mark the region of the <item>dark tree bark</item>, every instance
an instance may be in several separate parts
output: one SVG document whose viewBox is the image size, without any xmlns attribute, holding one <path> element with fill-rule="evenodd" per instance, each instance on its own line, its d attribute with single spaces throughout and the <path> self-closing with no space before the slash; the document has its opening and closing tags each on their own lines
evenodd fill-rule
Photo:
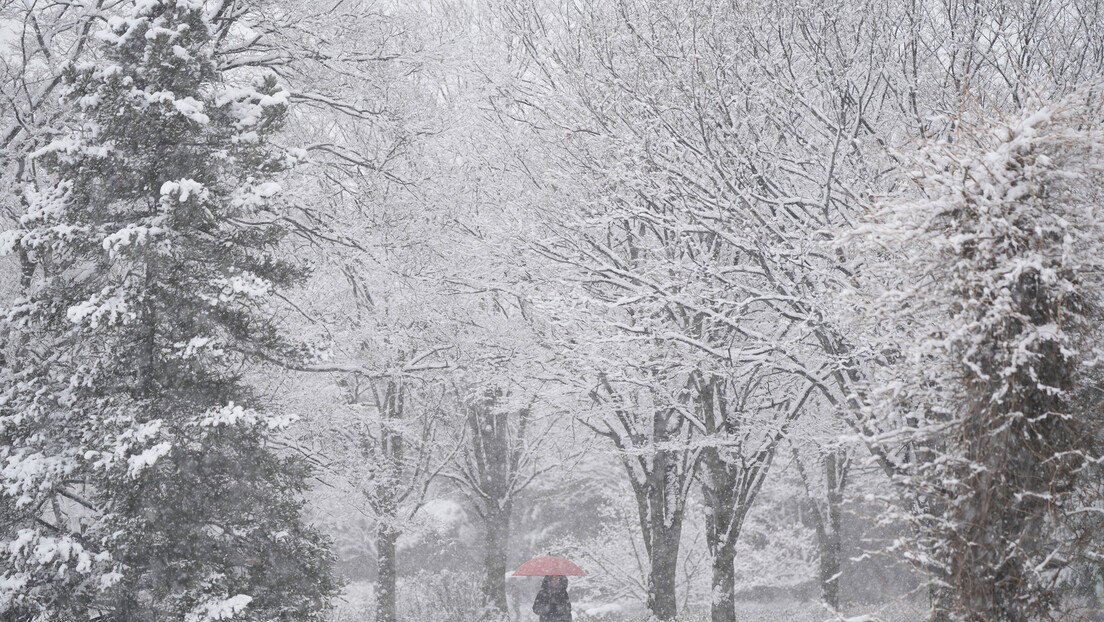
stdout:
<svg viewBox="0 0 1104 622">
<path fill-rule="evenodd" d="M 505 576 L 506 572 L 507 552 L 511 530 L 512 504 L 508 502 L 500 509 L 489 509 L 484 519 L 485 531 L 485 548 L 483 590 L 485 601 L 504 614 L 507 610 L 506 587 Z"/>
<path fill-rule="evenodd" d="M 839 579 L 841 567 L 840 555 L 841 551 L 841 509 L 848 465 L 846 458 L 841 459 L 840 453 L 832 450 L 825 458 L 826 497 L 825 514 L 818 522 L 817 532 L 820 556 L 819 567 L 819 580 L 821 585 L 823 602 L 833 610 L 839 610 Z"/>
<path fill-rule="evenodd" d="M 527 408 L 511 411 L 500 406 L 505 393 L 497 389 L 489 389 L 477 398 L 469 400 L 465 406 L 467 436 L 465 450 L 456 457 L 455 471 L 448 476 L 462 487 L 484 527 L 484 541 L 483 598 L 486 605 L 506 615 L 508 610 L 506 592 L 505 576 L 514 500 L 517 494 L 526 488 L 538 474 L 533 465 L 533 451 L 540 443 L 540 438 L 532 439 L 532 412 Z"/>
<path fill-rule="evenodd" d="M 381 523 L 377 529 L 377 570 L 376 597 L 376 622 L 396 622 L 396 593 L 397 571 L 396 544 L 400 532 L 391 525 L 386 523 Z"/>
<path fill-rule="evenodd" d="M 701 450 L 691 448 L 689 442 L 694 434 L 694 428 L 676 409 L 667 407 L 632 407 L 603 375 L 599 386 L 590 394 L 595 401 L 613 406 L 613 415 L 602 428 L 581 420 L 584 425 L 611 441 L 618 450 L 633 490 L 646 553 L 649 559 L 648 594 L 647 608 L 660 620 L 673 620 L 677 612 L 676 573 L 686 499 L 700 459 Z"/>
<path fill-rule="evenodd" d="M 712 559 L 712 587 L 711 622 L 735 622 L 734 589 L 734 561 L 736 545 L 745 519 L 770 470 L 778 447 L 784 438 L 789 426 L 802 411 L 815 387 L 809 385 L 796 403 L 790 400 L 779 403 L 769 402 L 760 410 L 768 420 L 779 424 L 755 429 L 746 429 L 756 424 L 747 418 L 753 407 L 750 398 L 769 388 L 753 380 L 737 396 L 733 383 L 719 376 L 704 378 L 696 375 L 692 386 L 696 389 L 696 404 L 706 436 L 713 440 L 702 451 L 701 480 L 706 519 L 706 537 Z"/>
<path fill-rule="evenodd" d="M 727 458 L 721 448 L 714 445 L 703 449 L 701 469 L 703 500 L 706 516 L 706 538 L 712 560 L 712 587 L 711 622 L 735 622 L 734 594 L 734 568 L 735 546 L 748 506 L 739 503 L 739 465 Z M 716 390 L 714 382 L 704 383 L 699 393 L 699 401 L 707 430 L 718 434 L 725 426 L 724 412 L 727 406 L 723 390 Z"/>
<path fill-rule="evenodd" d="M 801 478 L 811 505 L 817 541 L 818 555 L 818 581 L 820 586 L 822 602 L 833 611 L 839 610 L 839 579 L 842 567 L 841 556 L 842 545 L 841 532 L 843 494 L 847 483 L 847 477 L 850 467 L 850 458 L 844 449 L 834 448 L 825 453 L 822 463 L 825 479 L 824 497 L 821 501 L 813 493 L 813 487 L 795 447 L 793 451 L 795 465 Z"/>
<path fill-rule="evenodd" d="M 706 514 L 706 537 L 712 560 L 712 589 L 711 622 L 735 622 L 734 596 L 734 567 L 735 545 L 747 508 L 737 506 L 737 478 L 731 464 L 724 461 L 716 448 L 708 448 L 703 453 L 702 476 L 703 502 Z"/>
<path fill-rule="evenodd" d="M 646 484 L 637 492 L 638 502 L 642 500 L 645 508 L 641 516 L 641 524 L 650 561 L 648 607 L 659 620 L 673 620 L 677 612 L 676 575 L 686 497 L 670 499 L 670 483 L 680 484 L 680 452 L 658 451 L 654 455 L 654 466 L 648 474 Z M 669 415 L 655 417 L 656 431 L 665 432 Z M 680 485 L 673 490 L 683 490 Z"/>
<path fill-rule="evenodd" d="M 437 417 L 432 414 L 414 412 L 420 405 L 419 395 L 411 392 L 412 383 L 399 376 L 374 380 L 363 387 L 355 377 L 350 386 L 350 402 L 361 403 L 362 393 L 371 393 L 370 400 L 379 416 L 379 421 L 362 426 L 359 438 L 359 448 L 369 472 L 368 485 L 364 490 L 365 500 L 376 520 L 376 545 L 377 557 L 376 622 L 396 622 L 396 590 L 398 561 L 396 543 L 403 532 L 403 523 L 416 513 L 428 487 L 443 468 L 442 464 L 432 465 L 435 457 Z M 412 434 L 409 428 L 414 428 L 418 431 Z"/>
<path fill-rule="evenodd" d="M 731 622 L 735 621 L 734 590 L 735 585 L 734 556 L 734 547 L 727 547 L 717 550 L 714 554 L 712 562 L 712 579 L 711 586 L 714 597 L 711 607 L 711 621 Z"/>
<path fill-rule="evenodd" d="M 377 561 L 376 622 L 396 622 L 396 592 L 397 572 L 396 543 L 401 531 L 397 528 L 399 517 L 399 505 L 402 499 L 405 464 L 405 444 L 402 435 L 396 431 L 395 426 L 405 415 L 405 388 L 403 383 L 398 379 L 387 381 L 381 400 L 377 395 L 377 404 L 382 420 L 378 438 L 378 473 L 372 499 L 378 522 L 377 533 Z"/>
</svg>

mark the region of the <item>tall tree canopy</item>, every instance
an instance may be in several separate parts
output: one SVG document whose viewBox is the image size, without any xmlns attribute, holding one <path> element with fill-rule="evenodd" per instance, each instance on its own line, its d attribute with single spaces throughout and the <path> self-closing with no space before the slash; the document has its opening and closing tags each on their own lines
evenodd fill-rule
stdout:
<svg viewBox="0 0 1104 622">
<path fill-rule="evenodd" d="M 0 615 L 13 620 L 216 620 L 230 614 L 245 620 L 322 619 L 335 586 L 326 539 L 300 520 L 307 472 L 302 463 L 270 449 L 269 441 L 289 420 L 264 411 L 265 399 L 245 386 L 242 373 L 257 363 L 293 357 L 297 348 L 281 336 L 267 308 L 275 292 L 303 277 L 303 267 L 276 257 L 284 233 L 273 176 L 296 162 L 297 152 L 274 150 L 266 139 L 284 123 L 288 97 L 272 77 L 259 74 L 233 84 L 216 68 L 212 30 L 201 2 L 194 0 L 141 0 L 125 4 L 98 34 L 100 62 L 74 65 L 65 70 L 66 101 L 76 112 L 68 130 L 36 155 L 55 183 L 45 189 L 27 189 L 29 208 L 17 227 L 2 234 L 3 251 L 27 253 L 35 267 L 24 296 L 7 310 L 3 394 L 0 403 L 0 512 L 0 546 L 6 557 L 0 582 Z"/>
</svg>

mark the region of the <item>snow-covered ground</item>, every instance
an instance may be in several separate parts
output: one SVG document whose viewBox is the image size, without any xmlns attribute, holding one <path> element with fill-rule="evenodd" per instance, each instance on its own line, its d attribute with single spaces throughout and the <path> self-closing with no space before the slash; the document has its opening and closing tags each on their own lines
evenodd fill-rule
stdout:
<svg viewBox="0 0 1104 622">
<path fill-rule="evenodd" d="M 925 603 L 896 600 L 880 603 L 852 603 L 845 605 L 842 616 L 832 615 L 817 601 L 740 601 L 736 603 L 737 620 L 749 622 L 907 622 L 924 618 L 926 611 Z M 477 619 L 479 603 L 477 593 L 446 586 L 458 578 L 446 573 L 428 581 L 413 599 L 414 604 L 400 602 L 400 619 L 406 622 L 437 622 L 444 620 L 460 622 Z M 644 622 L 650 619 L 643 603 L 627 602 L 605 603 L 578 601 L 574 603 L 574 619 L 578 622 Z M 333 622 L 369 622 L 374 620 L 374 604 L 372 584 L 367 581 L 348 584 L 334 609 Z M 675 622 L 709 622 L 709 610 L 692 608 L 681 613 Z M 520 603 L 515 614 L 511 605 L 511 622 L 537 622 L 537 616 L 529 611 L 530 602 Z M 400 586 L 400 592 L 407 592 L 415 585 Z"/>
</svg>

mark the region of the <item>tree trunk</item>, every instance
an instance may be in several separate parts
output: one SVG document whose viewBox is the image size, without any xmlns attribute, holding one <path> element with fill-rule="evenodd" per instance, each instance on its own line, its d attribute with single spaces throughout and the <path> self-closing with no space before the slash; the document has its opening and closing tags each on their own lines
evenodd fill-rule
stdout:
<svg viewBox="0 0 1104 622">
<path fill-rule="evenodd" d="M 843 494 L 847 481 L 850 459 L 844 451 L 832 450 L 827 453 L 824 459 L 824 467 L 826 496 L 823 508 L 813 495 L 811 484 L 795 447 L 793 451 L 794 461 L 811 505 L 811 512 L 815 523 L 816 539 L 819 559 L 818 580 L 820 585 L 822 602 L 834 613 L 839 607 L 839 582 L 841 570 L 841 525 Z"/>
<path fill-rule="evenodd" d="M 927 569 L 935 580 L 928 580 L 928 590 L 930 609 L 929 622 L 950 622 L 953 605 L 953 591 L 946 586 L 950 584 L 950 578 L 946 573 L 945 568 L 938 563 L 928 563 Z M 946 511 L 945 501 L 933 495 L 923 495 L 913 499 L 913 513 L 928 516 L 926 528 L 934 528 L 931 524 L 943 518 Z"/>
<path fill-rule="evenodd" d="M 700 450 L 689 448 L 688 443 L 693 434 L 693 429 L 676 409 L 656 409 L 644 420 L 638 413 L 617 408 L 618 429 L 610 425 L 605 432 L 592 428 L 612 440 L 615 446 L 623 452 L 621 459 L 634 494 L 641 533 L 649 565 L 647 584 L 647 607 L 658 620 L 674 620 L 677 609 L 676 572 L 686 498 L 700 459 Z M 621 405 L 621 397 L 605 378 L 600 377 L 601 384 L 612 402 Z"/>
<path fill-rule="evenodd" d="M 651 549 L 651 565 L 649 577 L 649 607 L 657 619 L 665 621 L 674 620 L 677 611 L 676 572 L 681 532 L 681 519 L 669 527 L 662 524 L 663 516 L 657 516 L 659 524 L 652 525 L 653 537 Z"/>
<path fill-rule="evenodd" d="M 396 622 L 396 578 L 397 574 L 396 553 L 396 544 L 400 531 L 387 521 L 383 521 L 377 531 L 377 567 L 378 571 L 376 591 L 376 622 Z"/>
<path fill-rule="evenodd" d="M 403 478 L 405 445 L 403 437 L 393 426 L 392 422 L 401 420 L 405 413 L 405 389 L 403 383 L 393 380 L 388 382 L 381 410 L 384 416 L 380 432 L 380 454 L 383 458 L 377 484 L 375 509 L 379 522 L 377 530 L 377 580 L 376 603 L 377 607 L 376 622 L 396 622 L 396 585 L 397 571 L 396 542 L 401 533 L 399 518 L 399 492 Z"/>
<path fill-rule="evenodd" d="M 840 559 L 840 539 L 837 530 L 825 534 L 826 538 L 822 541 L 820 546 L 819 579 L 821 587 L 822 599 L 825 605 L 833 611 L 837 611 L 839 607 L 839 578 L 841 566 Z"/>
<path fill-rule="evenodd" d="M 724 547 L 714 552 L 712 560 L 711 622 L 735 622 L 734 589 L 734 548 Z"/>
<path fill-rule="evenodd" d="M 648 607 L 656 618 L 663 621 L 674 620 L 677 610 L 676 574 L 681 535 L 687 478 L 692 478 L 697 459 L 691 462 L 685 452 L 655 449 L 655 454 L 639 463 L 646 476 L 644 484 L 633 484 L 640 514 L 640 521 L 650 565 L 648 580 Z M 659 411 L 652 418 L 652 439 L 657 444 L 674 440 L 676 436 L 670 426 L 672 417 L 677 417 L 676 413 Z M 630 477 L 636 477 L 630 468 Z"/>
<path fill-rule="evenodd" d="M 648 549 L 650 565 L 649 578 L 649 608 L 659 620 L 674 620 L 677 610 L 676 573 L 681 534 L 682 520 L 681 499 L 671 499 L 668 494 L 673 490 L 681 490 L 681 484 L 678 480 L 678 460 L 677 455 L 661 450 L 656 452 L 652 460 L 653 469 L 648 478 L 648 485 L 643 490 L 646 496 L 647 520 L 645 535 L 649 543 Z M 655 425 L 656 438 L 663 439 L 667 422 L 657 416 Z"/>
<path fill-rule="evenodd" d="M 773 447 L 779 441 L 775 438 L 768 453 L 757 450 L 758 457 L 752 461 L 755 466 L 745 467 L 744 445 L 726 447 L 712 446 L 703 449 L 701 459 L 701 485 L 706 522 L 706 539 L 712 559 L 712 575 L 711 622 L 735 622 L 734 571 L 735 548 L 749 507 L 759 491 L 773 459 Z M 736 420 L 724 385 L 717 377 L 701 383 L 698 398 L 701 415 L 709 435 L 732 439 Z"/>
<path fill-rule="evenodd" d="M 706 539 L 712 560 L 711 622 L 735 622 L 734 599 L 734 566 L 735 542 L 740 530 L 738 525 L 734 525 L 736 507 L 737 479 L 733 470 L 733 465 L 724 461 L 716 447 L 709 447 L 702 452 L 702 484 L 703 502 L 706 512 Z"/>
<path fill-rule="evenodd" d="M 498 401 L 507 394 L 496 388 L 489 388 L 477 399 L 469 402 L 467 423 L 469 447 L 461 462 L 462 481 L 467 487 L 474 505 L 484 525 L 485 544 L 482 595 L 489 616 L 506 618 L 508 610 L 505 581 L 507 549 L 510 537 L 513 498 L 527 483 L 519 478 L 526 442 L 530 413 L 527 408 L 511 412 L 498 408 Z"/>
<path fill-rule="evenodd" d="M 510 533 L 510 506 L 506 504 L 501 509 L 488 507 L 485 520 L 485 556 L 483 586 L 484 602 L 505 614 L 508 610 L 506 594 L 506 556 Z"/>
<path fill-rule="evenodd" d="M 839 607 L 839 578 L 841 570 L 841 508 L 847 468 L 839 459 L 837 452 L 833 451 L 828 453 L 825 460 L 825 470 L 827 490 L 826 516 L 822 529 L 818 530 L 820 554 L 819 575 L 823 602 L 833 611 L 837 611 Z"/>
</svg>

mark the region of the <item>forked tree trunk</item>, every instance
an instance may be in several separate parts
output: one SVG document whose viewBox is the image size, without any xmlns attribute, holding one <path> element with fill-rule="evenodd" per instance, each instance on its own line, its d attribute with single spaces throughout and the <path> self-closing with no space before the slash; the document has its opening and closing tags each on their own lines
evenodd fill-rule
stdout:
<svg viewBox="0 0 1104 622">
<path fill-rule="evenodd" d="M 819 559 L 818 566 L 818 581 L 820 585 L 822 602 L 833 611 L 837 611 L 839 607 L 839 588 L 842 565 L 841 558 L 842 547 L 841 532 L 843 495 L 846 485 L 850 461 L 846 454 L 834 449 L 828 452 L 823 461 L 826 493 L 823 506 L 815 498 L 806 472 L 795 447 L 793 451 L 794 461 L 812 507 L 812 515 L 815 522 L 816 539 Z"/>
<path fill-rule="evenodd" d="M 684 497 L 684 478 L 690 476 L 681 463 L 685 458 L 681 453 L 657 449 L 651 459 L 651 469 L 648 473 L 644 485 L 634 484 L 634 490 L 640 510 L 640 520 L 650 565 L 648 580 L 648 607 L 656 618 L 664 621 L 673 620 L 677 612 L 676 575 L 683 520 Z M 667 424 L 662 416 L 657 416 L 656 430 L 663 430 Z M 669 498 L 673 492 L 678 498 Z"/>
<path fill-rule="evenodd" d="M 718 461 L 711 461 L 708 450 L 703 463 L 703 479 L 712 483 L 703 485 L 706 509 L 706 537 L 710 552 L 712 565 L 711 622 L 735 622 L 735 574 L 734 563 L 736 546 L 743 523 L 750 505 L 750 501 L 741 501 L 739 491 L 735 482 L 733 468 Z M 754 498 L 754 490 L 749 497 Z M 710 475 L 711 469 L 717 469 Z"/>
<path fill-rule="evenodd" d="M 464 487 L 484 526 L 485 542 L 482 589 L 483 601 L 490 611 L 497 610 L 499 616 L 506 617 L 508 610 L 505 580 L 507 553 L 511 530 L 513 499 L 532 479 L 521 477 L 525 452 L 529 450 L 527 432 L 531 414 L 527 408 L 514 411 L 500 410 L 498 403 L 505 395 L 500 389 L 488 389 L 483 395 L 467 404 L 467 450 L 458 460 L 458 474 L 451 477 Z"/>
<path fill-rule="evenodd" d="M 782 438 L 782 433 L 763 438 L 763 444 L 753 448 L 754 455 L 748 457 L 744 452 L 748 451 L 745 445 L 732 443 L 714 444 L 703 449 L 701 457 L 701 482 L 706 518 L 706 537 L 712 561 L 711 622 L 735 622 L 735 575 L 734 566 L 735 550 L 747 513 L 763 484 L 773 462 L 776 447 Z M 699 382 L 697 404 L 708 435 L 715 438 L 726 439 L 739 438 L 738 433 L 744 424 L 738 414 L 740 409 L 732 405 L 723 380 L 715 378 Z"/>
<path fill-rule="evenodd" d="M 600 389 L 590 393 L 595 401 L 614 405 L 617 425 L 608 425 L 603 429 L 584 423 L 594 431 L 610 440 L 618 450 L 637 504 L 638 520 L 649 564 L 647 580 L 647 606 L 655 617 L 662 621 L 674 620 L 677 611 L 676 572 L 686 499 L 702 453 L 689 445 L 694 430 L 675 408 L 657 408 L 642 412 L 624 406 L 633 403 L 616 391 L 605 376 L 600 376 Z"/>
</svg>

